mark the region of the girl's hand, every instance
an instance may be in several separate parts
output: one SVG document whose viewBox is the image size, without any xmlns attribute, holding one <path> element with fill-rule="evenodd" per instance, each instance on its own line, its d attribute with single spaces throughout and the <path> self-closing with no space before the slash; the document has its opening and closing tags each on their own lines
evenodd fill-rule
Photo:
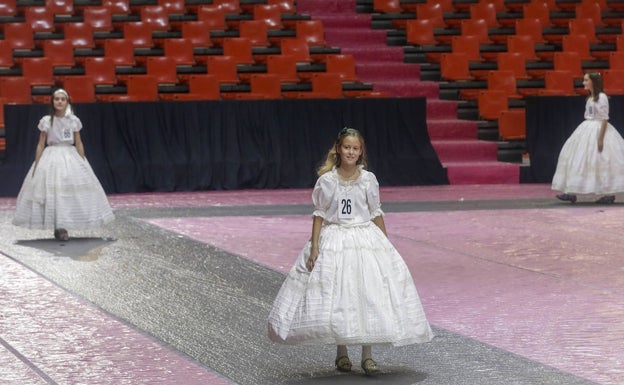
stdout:
<svg viewBox="0 0 624 385">
<path fill-rule="evenodd" d="M 598 140 L 598 152 L 601 153 L 603 149 L 603 140 L 604 139 L 600 138 Z"/>
<path fill-rule="evenodd" d="M 317 248 L 311 248 L 310 256 L 309 257 L 306 263 L 307 270 L 311 272 L 313 269 L 319 253 Z"/>
</svg>

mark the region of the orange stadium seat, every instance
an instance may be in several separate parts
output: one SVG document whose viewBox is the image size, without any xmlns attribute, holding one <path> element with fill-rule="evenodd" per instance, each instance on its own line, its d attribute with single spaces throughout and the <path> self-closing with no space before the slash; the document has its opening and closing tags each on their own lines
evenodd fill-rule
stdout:
<svg viewBox="0 0 624 385">
<path fill-rule="evenodd" d="M 228 29 L 227 22 L 226 24 L 225 10 L 217 6 L 209 5 L 198 7 L 197 14 L 197 20 L 204 23 L 205 27 L 209 30 L 224 30 Z"/>
<path fill-rule="evenodd" d="M 493 120 L 497 120 L 500 116 L 501 112 L 508 109 L 508 99 L 506 93 L 501 90 L 480 90 L 477 99 L 479 116 L 484 119 Z"/>
<path fill-rule="evenodd" d="M 335 73 L 339 74 L 342 82 L 355 82 L 359 80 L 356 74 L 356 65 L 354 56 L 349 54 L 337 54 L 333 55 L 328 55 L 325 60 L 326 68 L 326 73 Z"/>
<path fill-rule="evenodd" d="M 430 20 L 433 24 L 435 28 L 446 28 L 446 24 L 444 18 L 444 12 L 441 4 L 436 2 L 426 2 L 424 3 L 418 3 L 416 6 L 416 14 L 418 19 L 425 19 Z"/>
<path fill-rule="evenodd" d="M 526 113 L 524 108 L 519 108 L 503 111 L 502 111 L 498 120 L 498 125 L 499 135 L 502 140 L 518 140 L 526 138 Z"/>
<path fill-rule="evenodd" d="M 271 45 L 268 38 L 268 24 L 261 20 L 241 20 L 239 23 L 239 36 L 249 39 L 253 47 L 254 46 L 269 46 Z"/>
<path fill-rule="evenodd" d="M 201 21 L 187 21 L 182 23 L 181 28 L 182 38 L 189 40 L 194 47 L 210 47 L 213 45 L 210 34 L 210 30 L 205 22 Z"/>
<path fill-rule="evenodd" d="M 127 93 L 126 100 L 133 101 L 153 101 L 158 100 L 158 81 L 154 76 L 146 75 L 129 75 L 126 81 L 126 85 Z"/>
<path fill-rule="evenodd" d="M 544 79 L 545 89 L 539 90 L 538 94 L 547 96 L 551 95 L 570 96 L 575 95 L 574 82 L 574 77 L 570 71 L 558 70 L 550 70 L 545 73 Z"/>
<path fill-rule="evenodd" d="M 54 79 L 52 62 L 50 58 L 44 57 L 32 57 L 28 58 L 24 58 L 21 63 L 22 69 L 22 76 L 28 79 L 31 86 L 51 86 L 55 84 Z"/>
<path fill-rule="evenodd" d="M 147 58 L 146 64 L 147 74 L 152 76 L 156 79 L 159 84 L 178 84 L 177 68 L 176 63 L 173 58 L 166 56 L 153 56 Z"/>
<path fill-rule="evenodd" d="M 252 44 L 250 40 L 246 38 L 240 37 L 233 37 L 231 38 L 225 38 L 223 42 L 223 54 L 227 56 L 231 57 L 235 60 L 237 64 L 253 64 L 254 62 L 252 51 Z"/>
<path fill-rule="evenodd" d="M 609 69 L 614 69 L 623 70 L 624 68 L 624 51 L 613 51 L 609 53 L 609 59 L 608 57 L 609 65 Z"/>
<path fill-rule="evenodd" d="M 497 70 L 495 71 L 489 71 L 487 77 L 487 86 L 488 90 L 500 90 L 504 92 L 508 98 L 519 99 L 523 97 L 517 93 L 517 84 L 516 79 L 512 71 L 507 71 Z"/>
<path fill-rule="evenodd" d="M 282 82 L 293 82 L 295 83 L 301 81 L 297 73 L 297 62 L 296 58 L 291 55 L 285 54 L 279 55 L 267 55 L 267 73 L 277 75 Z"/>
<path fill-rule="evenodd" d="M 71 96 L 72 102 L 79 103 L 96 102 L 95 93 L 95 84 L 92 77 L 80 75 L 75 76 L 67 76 L 62 80 L 63 87 Z"/>
<path fill-rule="evenodd" d="M 515 20 L 515 35 L 528 35 L 532 36 L 535 43 L 544 43 L 545 41 L 542 30 L 542 22 L 537 18 L 523 18 Z"/>
<path fill-rule="evenodd" d="M 146 24 L 154 31 L 167 31 L 170 29 L 169 20 L 169 15 L 164 7 L 159 5 L 154 5 L 152 6 L 142 6 L 140 9 L 140 14 L 141 22 Z"/>
<path fill-rule="evenodd" d="M 467 55 L 464 53 L 442 53 L 440 60 L 441 79 L 458 81 L 465 80 L 472 80 L 473 78 L 469 70 L 469 61 Z"/>
<path fill-rule="evenodd" d="M 253 19 L 262 21 L 267 25 L 268 29 L 276 30 L 280 30 L 284 28 L 284 25 L 282 21 L 282 11 L 277 5 L 261 4 L 256 4 L 253 8 Z"/>
<path fill-rule="evenodd" d="M 408 44 L 417 45 L 433 45 L 437 44 L 434 31 L 434 26 L 431 20 L 425 19 L 414 19 L 406 21 L 406 40 Z"/>
<path fill-rule="evenodd" d="M 599 3 L 595 1 L 581 1 L 581 3 L 575 7 L 575 18 L 579 19 L 588 18 L 593 20 L 595 26 L 600 27 L 604 26 L 605 24 L 602 17 L 602 11 L 601 7 Z"/>
<path fill-rule="evenodd" d="M 208 74 L 215 75 L 218 79 L 220 83 L 238 83 L 239 81 L 237 70 L 237 64 L 234 58 L 229 56 L 221 55 L 214 56 L 205 58 L 206 62 L 207 70 Z"/>
<path fill-rule="evenodd" d="M 14 64 L 13 52 L 13 48 L 10 41 L 4 40 L 0 40 L 0 67 L 4 67 L 9 68 L 13 66 Z"/>
<path fill-rule="evenodd" d="M 219 7 L 225 11 L 225 13 L 232 14 L 239 14 L 243 11 L 242 10 L 240 6 L 239 0 L 213 0 L 213 5 L 219 6 Z"/>
<path fill-rule="evenodd" d="M 602 74 L 603 76 L 604 89 L 606 94 L 613 95 L 624 95 L 624 70 L 620 69 L 611 69 L 607 70 L 604 70 Z"/>
<path fill-rule="evenodd" d="M 45 7 L 50 10 L 53 14 L 58 15 L 74 15 L 74 0 L 46 0 Z"/>
<path fill-rule="evenodd" d="M 34 38 L 34 32 L 32 28 L 29 24 L 25 23 L 7 23 L 3 25 L 4 33 L 4 40 L 11 42 L 13 49 L 35 49 Z"/>
<path fill-rule="evenodd" d="M 189 77 L 189 93 L 198 97 L 202 99 L 216 100 L 220 98 L 220 84 L 219 80 L 215 75 L 207 74 L 194 74 Z"/>
<path fill-rule="evenodd" d="M 569 35 L 585 35 L 591 44 L 600 42 L 596 35 L 595 30 L 596 25 L 592 19 L 588 18 L 582 19 L 573 19 L 568 22 Z"/>
<path fill-rule="evenodd" d="M 486 21 L 488 27 L 493 27 L 491 28 L 499 27 L 500 25 L 497 19 L 497 13 L 495 4 L 487 2 L 480 2 L 470 5 L 470 19 L 482 19 Z"/>
<path fill-rule="evenodd" d="M 532 1 L 523 6 L 523 13 L 522 11 L 523 18 L 535 18 L 539 19 L 543 27 L 550 27 L 552 24 L 550 18 L 550 9 L 548 4 L 544 1 Z"/>
<path fill-rule="evenodd" d="M 151 48 L 153 45 L 152 30 L 149 25 L 142 22 L 125 22 L 123 25 L 123 32 L 124 38 L 130 40 L 135 48 Z"/>
<path fill-rule="evenodd" d="M 580 56 L 581 60 L 594 60 L 595 58 L 591 55 L 590 48 L 590 44 L 588 38 L 584 35 L 571 34 L 562 37 L 562 50 L 565 52 L 577 52 Z"/>
<path fill-rule="evenodd" d="M 318 73 L 313 76 L 311 80 L 312 84 L 312 92 L 318 96 L 329 98 L 343 98 L 342 83 L 341 78 L 339 74 L 331 73 Z"/>
<path fill-rule="evenodd" d="M 106 57 L 87 57 L 84 61 L 85 74 L 91 77 L 96 85 L 113 85 L 117 84 L 116 69 L 112 58 Z"/>
<path fill-rule="evenodd" d="M 283 13 L 288 13 L 293 14 L 297 12 L 296 7 L 294 0 L 268 0 L 266 4 L 272 5 L 276 5 L 282 12 Z"/>
<path fill-rule="evenodd" d="M 73 42 L 75 48 L 95 48 L 96 46 L 94 40 L 94 31 L 92 26 L 86 23 L 82 22 L 68 22 L 63 24 L 62 28 L 64 33 L 64 38 Z"/>
<path fill-rule="evenodd" d="M 253 74 L 250 78 L 250 93 L 240 93 L 235 96 L 239 99 L 280 99 L 282 96 L 280 79 L 277 75 L 271 74 Z"/>
<path fill-rule="evenodd" d="M 110 9 L 112 15 L 129 15 L 132 11 L 130 5 L 130 0 L 102 0 L 102 6 Z"/>
<path fill-rule="evenodd" d="M 158 5 L 164 7 L 166 11 L 169 15 L 174 14 L 186 14 L 187 12 L 186 5 L 184 0 L 158 0 Z"/>
<path fill-rule="evenodd" d="M 28 7 L 24 10 L 24 14 L 25 20 L 32 28 L 34 32 L 50 32 L 54 31 L 56 27 L 54 21 L 54 15 L 51 10 L 45 7 L 38 7 Z"/>
<path fill-rule="evenodd" d="M 106 7 L 89 7 L 83 10 L 83 22 L 91 26 L 94 31 L 104 31 L 108 32 L 113 30 L 112 15 L 111 9 Z"/>
<path fill-rule="evenodd" d="M 576 52 L 554 52 L 553 63 L 554 70 L 561 70 L 570 71 L 573 77 L 578 78 L 583 78 L 582 63 L 580 55 Z"/>
<path fill-rule="evenodd" d="M 298 20 L 295 27 L 296 31 L 296 36 L 298 39 L 302 39 L 307 42 L 308 46 L 326 46 L 323 24 L 320 20 Z"/>
<path fill-rule="evenodd" d="M 373 8 L 375 12 L 382 13 L 401 13 L 403 10 L 399 0 L 373 0 Z"/>
<path fill-rule="evenodd" d="M 5 0 L 0 3 L 0 16 L 16 16 L 17 14 L 17 4 L 16 0 Z"/>
<path fill-rule="evenodd" d="M 50 59 L 54 67 L 59 66 L 64 66 L 71 67 L 75 65 L 74 50 L 73 42 L 71 40 L 61 39 L 47 39 L 42 42 L 44 56 Z"/>
<path fill-rule="evenodd" d="M 526 60 L 523 54 L 516 52 L 501 52 L 497 57 L 497 70 L 512 71 L 517 79 L 529 79 L 526 69 Z"/>
<path fill-rule="evenodd" d="M 134 46 L 131 40 L 125 39 L 104 39 L 104 56 L 108 58 L 112 59 L 115 66 L 134 66 L 136 63 L 134 55 Z"/>
<path fill-rule="evenodd" d="M 28 104 L 32 102 L 31 91 L 31 86 L 27 78 L 22 76 L 2 76 L 0 79 L 0 97 L 4 98 L 7 104 L 11 103 L 24 104 Z"/>
<path fill-rule="evenodd" d="M 461 21 L 460 27 L 460 31 L 462 36 L 477 36 L 480 44 L 488 44 L 492 42 L 489 36 L 489 28 L 486 19 L 466 19 Z"/>
<path fill-rule="evenodd" d="M 308 63 L 312 61 L 310 54 L 310 49 L 308 44 L 306 40 L 302 39 L 292 38 L 285 38 L 280 41 L 280 51 L 282 55 L 289 55 L 294 57 L 297 62 Z"/>
<path fill-rule="evenodd" d="M 453 36 L 451 40 L 451 49 L 453 53 L 464 53 L 467 57 L 469 61 L 482 61 L 480 50 L 480 45 L 478 36 L 464 36 L 460 35 L 458 36 Z"/>
<path fill-rule="evenodd" d="M 529 35 L 510 35 L 507 40 L 507 48 L 508 52 L 521 53 L 525 58 L 525 60 L 539 60 L 539 58 L 535 52 L 535 43 L 533 37 Z"/>
<path fill-rule="evenodd" d="M 165 56 L 173 59 L 176 65 L 186 65 L 190 66 L 195 64 L 194 52 L 192 43 L 190 40 L 183 38 L 173 38 L 169 39 L 165 39 L 163 44 L 164 52 Z"/>
</svg>

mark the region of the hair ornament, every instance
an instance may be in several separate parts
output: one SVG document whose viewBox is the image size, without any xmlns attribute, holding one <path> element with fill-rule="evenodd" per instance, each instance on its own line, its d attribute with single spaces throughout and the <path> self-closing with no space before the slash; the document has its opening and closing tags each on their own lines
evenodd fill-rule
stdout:
<svg viewBox="0 0 624 385">
<path fill-rule="evenodd" d="M 59 88 L 53 92 L 53 96 L 59 94 L 63 94 L 68 100 L 69 102 L 69 95 L 67 91 L 62 88 Z M 68 117 L 73 114 L 73 110 L 71 104 L 70 105 L 68 101 L 67 107 L 66 107 L 64 116 L 67 117 Z"/>
</svg>

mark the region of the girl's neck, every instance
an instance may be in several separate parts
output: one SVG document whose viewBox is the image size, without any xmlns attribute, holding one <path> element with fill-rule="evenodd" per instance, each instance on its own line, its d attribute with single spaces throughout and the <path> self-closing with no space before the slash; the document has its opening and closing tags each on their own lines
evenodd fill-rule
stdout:
<svg viewBox="0 0 624 385">
<path fill-rule="evenodd" d="M 338 174 L 344 179 L 348 180 L 350 179 L 354 179 L 359 174 L 359 170 L 356 164 L 351 166 L 352 165 L 344 166 L 346 165 L 341 165 L 337 170 Z"/>
</svg>

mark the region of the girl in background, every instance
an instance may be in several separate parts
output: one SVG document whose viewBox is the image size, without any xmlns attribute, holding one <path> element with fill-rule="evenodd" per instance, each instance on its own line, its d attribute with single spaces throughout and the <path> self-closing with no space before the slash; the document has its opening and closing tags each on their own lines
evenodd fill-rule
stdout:
<svg viewBox="0 0 624 385">
<path fill-rule="evenodd" d="M 624 192 L 624 140 L 617 130 L 609 123 L 609 103 L 607 95 L 603 92 L 603 82 L 600 73 L 589 73 L 584 75 L 583 86 L 589 93 L 586 103 L 584 116 L 585 120 L 579 125 L 567 140 L 561 150 L 552 184 L 552 189 L 564 192 L 556 196 L 560 200 L 575 203 L 577 199 L 577 194 L 592 194 L 603 195 L 594 202 L 605 204 L 615 203 L 615 193 Z"/>
<path fill-rule="evenodd" d="M 18 196 L 13 224 L 24 227 L 38 229 L 54 229 L 54 237 L 58 240 L 65 241 L 69 239 L 68 229 L 82 229 L 102 226 L 114 220 L 114 216 L 103 189 L 85 157 L 84 149 L 80 134 L 82 124 L 79 118 L 73 114 L 68 93 L 62 89 L 58 89 L 52 94 L 50 114 L 42 117 L 38 125 L 40 133 L 35 155 L 35 160 L 26 176 Z"/>
<path fill-rule="evenodd" d="M 341 131 L 327 155 L 325 163 L 318 171 L 319 176 L 312 194 L 314 208 L 312 234 L 278 293 L 269 316 L 269 336 L 272 341 L 288 344 L 336 344 L 337 348 L 335 364 L 338 371 L 349 372 L 352 366 L 346 345 L 362 345 L 361 367 L 368 376 L 380 370 L 372 355 L 372 345 L 391 344 L 397 346 L 430 341 L 433 335 L 409 271 L 401 256 L 387 238 L 381 207 L 378 182 L 374 174 L 366 170 L 366 153 L 364 139 L 358 130 L 346 128 Z"/>
</svg>

